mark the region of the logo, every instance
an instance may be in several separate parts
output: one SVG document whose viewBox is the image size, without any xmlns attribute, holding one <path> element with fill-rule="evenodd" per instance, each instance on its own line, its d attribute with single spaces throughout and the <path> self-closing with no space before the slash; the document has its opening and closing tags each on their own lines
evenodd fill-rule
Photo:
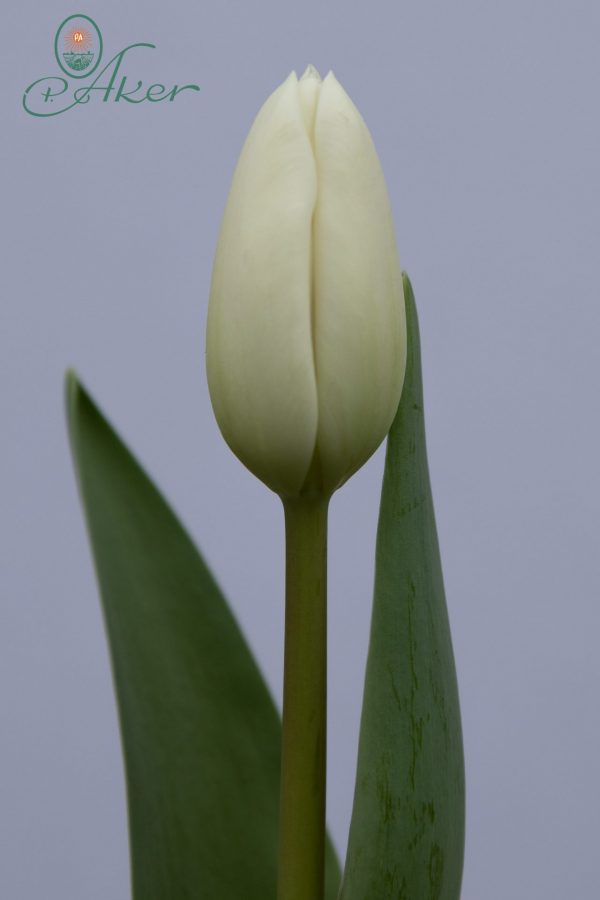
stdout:
<svg viewBox="0 0 600 900">
<path fill-rule="evenodd" d="M 176 85 L 170 87 L 158 82 L 145 86 L 140 79 L 135 84 L 121 73 L 123 61 L 127 54 L 133 55 L 127 65 L 134 63 L 133 51 L 156 49 L 156 44 L 141 42 L 130 44 L 118 52 L 99 70 L 103 55 L 103 38 L 97 23 L 87 15 L 77 14 L 68 17 L 59 25 L 54 40 L 54 52 L 55 60 L 63 75 L 48 75 L 34 81 L 25 90 L 22 101 L 23 109 L 32 116 L 47 117 L 59 115 L 71 109 L 88 104 L 93 96 L 103 103 L 118 102 L 129 104 L 171 102 L 184 91 L 200 91 L 199 85 L 194 84 Z M 82 82 L 90 78 L 89 84 Z"/>
<path fill-rule="evenodd" d="M 55 38 L 55 55 L 59 66 L 68 76 L 80 78 L 90 75 L 99 64 L 102 54 L 102 37 L 97 25 L 92 19 L 84 15 L 74 15 L 69 17 L 60 25 Z"/>
</svg>

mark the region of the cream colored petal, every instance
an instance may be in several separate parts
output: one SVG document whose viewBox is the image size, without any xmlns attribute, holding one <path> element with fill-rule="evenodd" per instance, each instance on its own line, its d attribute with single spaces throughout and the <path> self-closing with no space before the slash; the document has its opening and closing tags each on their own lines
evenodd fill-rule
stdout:
<svg viewBox="0 0 600 900">
<path fill-rule="evenodd" d="M 300 100 L 306 131 L 312 143 L 315 113 L 322 81 L 318 70 L 310 63 L 298 83 Z"/>
<path fill-rule="evenodd" d="M 319 404 L 318 446 L 325 485 L 332 489 L 338 486 L 374 452 L 389 430 L 399 402 L 406 360 L 406 327 L 402 280 L 388 195 L 381 167 L 369 132 L 361 115 L 331 72 L 322 83 L 315 119 L 314 146 L 317 167 L 318 197 L 313 226 L 314 306 L 315 358 Z"/>
<path fill-rule="evenodd" d="M 292 73 L 264 104 L 251 129 L 237 165 L 223 219 L 214 265 L 207 325 L 207 375 L 214 412 L 226 442 L 247 467 L 279 494 L 296 494 L 303 482 L 315 447 L 318 412 L 311 333 L 311 221 L 316 198 L 316 177 L 314 160 L 303 117 L 296 74 Z"/>
</svg>

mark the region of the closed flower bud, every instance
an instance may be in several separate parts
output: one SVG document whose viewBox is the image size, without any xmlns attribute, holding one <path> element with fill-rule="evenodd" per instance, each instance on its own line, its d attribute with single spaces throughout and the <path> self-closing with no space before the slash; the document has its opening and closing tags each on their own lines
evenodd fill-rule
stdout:
<svg viewBox="0 0 600 900">
<path fill-rule="evenodd" d="M 207 373 L 211 399 L 220 430 L 232 450 L 253 473 L 284 498 L 319 492 L 327 497 L 369 458 L 388 432 L 399 402 L 406 360 L 406 329 L 402 281 L 385 181 L 371 136 L 358 111 L 331 71 L 323 81 L 311 66 L 299 81 L 293 72 L 263 105 L 249 133 L 236 168 L 220 232 L 214 265 L 207 324 Z"/>
</svg>

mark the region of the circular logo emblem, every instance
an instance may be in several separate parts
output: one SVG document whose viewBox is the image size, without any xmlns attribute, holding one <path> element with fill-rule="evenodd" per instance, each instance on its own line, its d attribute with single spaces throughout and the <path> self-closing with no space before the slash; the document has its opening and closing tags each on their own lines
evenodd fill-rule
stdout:
<svg viewBox="0 0 600 900">
<path fill-rule="evenodd" d="M 78 78 L 83 78 L 91 74 L 99 64 L 102 53 L 102 38 L 99 28 L 91 18 L 82 14 L 76 14 L 69 17 L 62 22 L 57 31 L 55 39 L 55 55 L 59 66 L 69 77 Z"/>
</svg>

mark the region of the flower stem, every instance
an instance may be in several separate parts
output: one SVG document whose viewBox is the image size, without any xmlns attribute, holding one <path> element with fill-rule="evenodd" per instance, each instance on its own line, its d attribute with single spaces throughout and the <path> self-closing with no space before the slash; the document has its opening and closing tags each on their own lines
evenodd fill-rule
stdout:
<svg viewBox="0 0 600 900">
<path fill-rule="evenodd" d="M 284 678 L 278 900 L 324 900 L 324 879 L 326 756 L 326 697 L 327 641 L 326 581 L 327 575 L 327 518 L 328 498 L 303 497 L 296 500 L 284 500 L 286 539 L 286 597 Z"/>
</svg>

